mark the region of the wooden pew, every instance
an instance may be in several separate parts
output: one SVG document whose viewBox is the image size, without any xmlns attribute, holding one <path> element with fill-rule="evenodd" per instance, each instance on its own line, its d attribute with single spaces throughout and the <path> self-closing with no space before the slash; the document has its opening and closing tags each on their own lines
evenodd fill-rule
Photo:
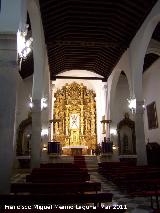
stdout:
<svg viewBox="0 0 160 213">
<path fill-rule="evenodd" d="M 150 197 L 151 199 L 151 208 L 155 207 L 154 206 L 153 197 L 156 197 L 156 205 L 158 209 L 159 207 L 159 201 L 158 197 L 160 196 L 160 190 L 154 190 L 150 191 L 146 190 L 148 191 L 144 191 L 136 192 L 138 191 L 130 193 L 130 196 L 133 197 Z"/>
<path fill-rule="evenodd" d="M 84 170 L 77 168 L 72 169 L 74 168 L 62 168 L 64 169 L 60 168 L 36 168 L 32 170 L 31 173 L 32 174 L 46 174 L 50 175 L 63 174 L 81 174 L 79 173 L 84 174 L 88 174 L 88 171 L 86 170 Z"/>
<path fill-rule="evenodd" d="M 40 183 L 49 182 L 47 183 L 56 182 L 65 182 L 63 181 L 68 182 L 83 182 L 88 181 L 90 180 L 90 176 L 89 174 L 85 174 L 81 173 L 79 174 L 62 174 L 64 175 L 58 174 L 52 175 L 40 174 L 42 175 L 38 174 L 34 174 L 28 175 L 26 177 L 26 182 Z"/>
<path fill-rule="evenodd" d="M 10 192 L 15 194 L 24 193 L 29 193 L 44 194 L 65 193 L 79 193 L 92 192 L 96 192 L 96 193 L 101 190 L 101 183 L 99 182 L 93 182 L 89 182 L 64 183 L 12 183 L 11 186 L 11 190 Z"/>
<path fill-rule="evenodd" d="M 96 206 L 101 206 L 102 202 L 103 203 L 111 202 L 112 200 L 113 194 L 111 193 L 99 193 L 97 194 L 94 193 L 90 194 L 68 194 L 64 196 L 63 194 L 49 195 L 36 195 L 32 194 L 28 195 L 0 195 L 0 204 L 1 206 L 8 205 L 12 205 L 16 206 L 23 205 L 67 205 L 79 204 L 77 205 L 86 204 L 93 204 Z"/>
<path fill-rule="evenodd" d="M 45 164 L 40 164 L 40 168 L 78 168 L 77 165 L 76 165 L 73 163 L 47 163 Z"/>
</svg>

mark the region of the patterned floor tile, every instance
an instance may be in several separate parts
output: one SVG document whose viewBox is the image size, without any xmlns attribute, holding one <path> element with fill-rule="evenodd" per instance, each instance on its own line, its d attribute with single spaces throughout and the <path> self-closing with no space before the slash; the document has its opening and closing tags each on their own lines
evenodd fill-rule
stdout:
<svg viewBox="0 0 160 213">
<path fill-rule="evenodd" d="M 93 173 L 90 175 L 94 177 L 92 178 L 95 179 L 97 181 L 101 182 L 102 186 L 102 190 L 103 192 L 110 191 L 112 194 L 113 192 L 113 200 L 112 205 L 115 204 L 124 205 L 124 203 L 127 207 L 127 209 L 126 213 L 152 213 L 153 211 L 150 206 L 150 198 L 136 197 L 135 199 L 134 197 L 132 198 L 124 192 L 126 191 L 118 190 L 117 186 L 110 181 L 104 180 L 106 179 L 99 174 L 97 173 Z"/>
<path fill-rule="evenodd" d="M 105 178 L 101 176 L 101 175 L 94 171 L 95 172 L 90 172 L 91 180 L 94 181 L 101 182 L 102 187 L 101 191 L 104 192 L 109 192 L 113 193 L 113 201 L 110 205 L 118 204 L 121 205 L 125 205 L 127 206 L 127 210 L 126 213 L 152 213 L 153 211 L 150 207 L 150 198 L 134 197 L 132 198 L 123 191 L 123 192 L 118 189 L 117 186 L 110 181 L 105 180 Z M 28 175 L 28 171 L 19 172 L 19 170 L 16 174 L 15 172 L 11 179 L 11 182 L 25 182 L 25 178 L 27 173 Z"/>
</svg>

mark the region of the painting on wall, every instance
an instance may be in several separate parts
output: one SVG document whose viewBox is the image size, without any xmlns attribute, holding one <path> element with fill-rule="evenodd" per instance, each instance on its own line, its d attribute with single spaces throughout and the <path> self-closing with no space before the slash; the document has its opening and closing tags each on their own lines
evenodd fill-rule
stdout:
<svg viewBox="0 0 160 213">
<path fill-rule="evenodd" d="M 148 124 L 148 128 L 150 129 L 154 129 L 158 128 L 158 121 L 156 108 L 156 104 L 157 103 L 153 102 L 152 103 L 146 106 L 147 110 Z"/>
</svg>

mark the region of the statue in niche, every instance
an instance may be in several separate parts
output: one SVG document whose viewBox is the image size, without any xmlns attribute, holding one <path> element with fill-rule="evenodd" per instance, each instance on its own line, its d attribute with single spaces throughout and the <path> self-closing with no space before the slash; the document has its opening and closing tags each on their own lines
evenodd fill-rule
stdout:
<svg viewBox="0 0 160 213">
<path fill-rule="evenodd" d="M 119 122 L 117 127 L 118 137 L 119 151 L 119 155 L 135 155 L 136 153 L 136 145 L 135 128 L 135 122 L 130 119 L 128 113 L 125 113 L 124 118 L 124 119 Z"/>
</svg>

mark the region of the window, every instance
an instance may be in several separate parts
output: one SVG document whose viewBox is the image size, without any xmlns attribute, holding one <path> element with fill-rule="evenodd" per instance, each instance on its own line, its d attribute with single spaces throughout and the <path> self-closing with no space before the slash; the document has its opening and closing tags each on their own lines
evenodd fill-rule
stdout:
<svg viewBox="0 0 160 213">
<path fill-rule="evenodd" d="M 154 129 L 158 128 L 158 121 L 157 117 L 156 104 L 155 102 L 150 103 L 152 104 L 147 105 L 147 109 L 148 123 L 148 128 L 150 129 Z"/>
</svg>

